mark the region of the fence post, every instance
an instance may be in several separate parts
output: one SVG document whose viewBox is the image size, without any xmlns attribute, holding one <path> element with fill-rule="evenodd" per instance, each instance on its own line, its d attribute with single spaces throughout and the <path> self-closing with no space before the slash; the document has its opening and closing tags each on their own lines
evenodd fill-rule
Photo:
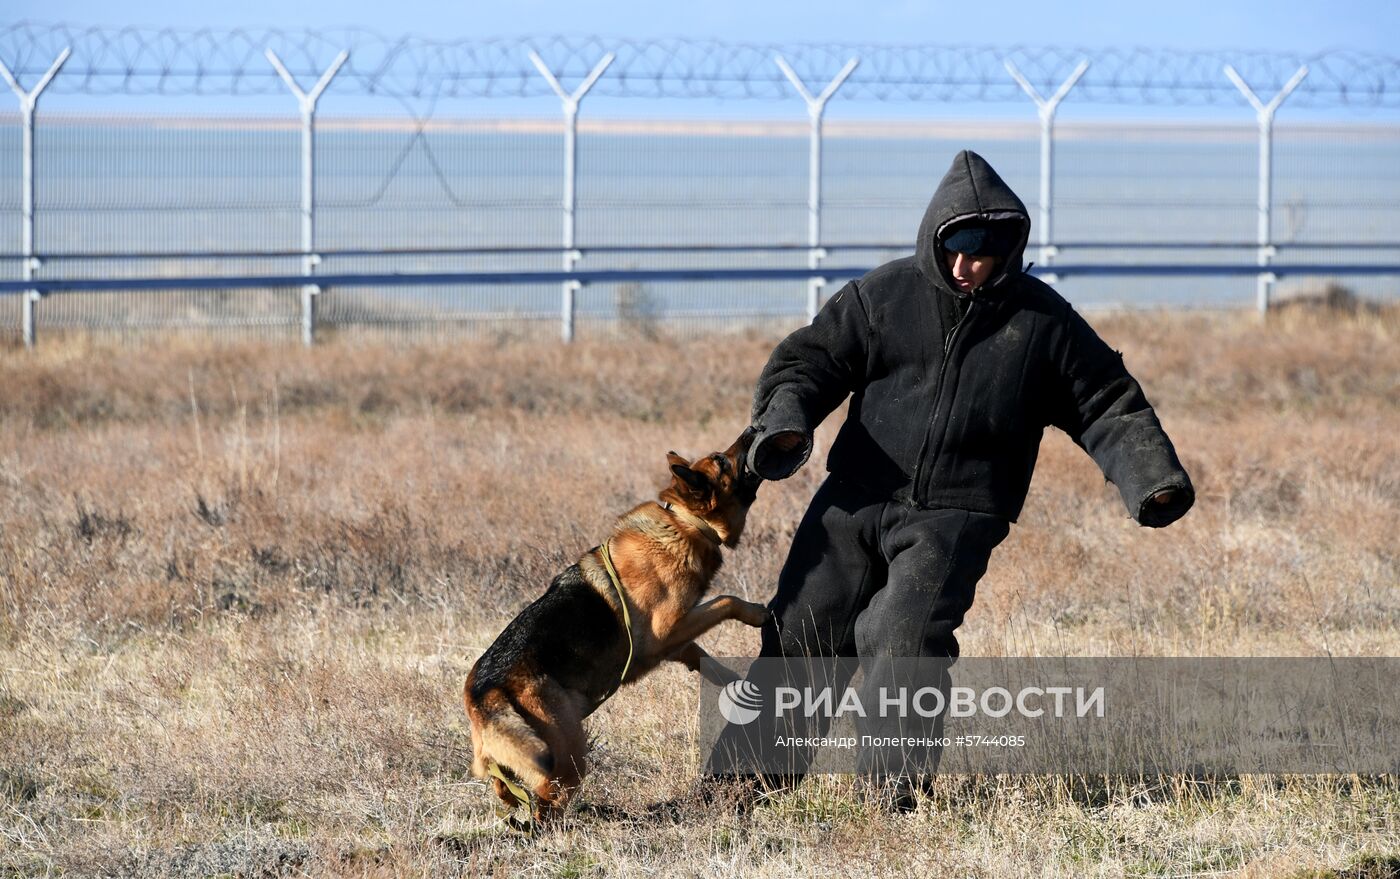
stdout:
<svg viewBox="0 0 1400 879">
<path fill-rule="evenodd" d="M 1224 72 L 1255 109 L 1259 132 L 1259 157 L 1257 209 L 1258 266 L 1267 267 L 1276 251 L 1272 243 L 1271 215 L 1272 197 L 1272 128 L 1274 116 L 1278 108 L 1308 74 L 1309 68 L 1305 65 L 1300 67 L 1268 104 L 1263 103 L 1233 67 L 1227 63 Z M 1262 315 L 1268 312 L 1272 287 L 1278 278 L 1273 272 L 1261 271 L 1257 278 L 1256 301 L 1257 309 Z"/>
<path fill-rule="evenodd" d="M 303 255 L 303 275 L 310 277 L 321 260 L 315 249 L 314 119 L 319 98 L 349 56 L 348 50 L 342 50 L 308 93 L 303 90 L 272 49 L 267 48 L 265 55 L 289 89 L 298 100 L 302 122 L 301 244 Z M 313 345 L 315 340 L 315 299 L 322 291 L 317 284 L 305 284 L 302 289 L 302 339 L 305 346 Z"/>
<path fill-rule="evenodd" d="M 537 53 L 531 49 L 529 58 L 561 100 L 565 119 L 565 152 L 563 206 L 563 271 L 571 272 L 582 255 L 575 247 L 575 221 L 577 158 L 577 117 L 581 101 L 615 59 L 615 54 L 609 52 L 597 63 L 582 83 L 571 94 L 565 91 L 557 78 Z M 575 293 L 582 285 L 576 280 L 565 280 L 562 286 L 561 321 L 563 342 L 570 343 L 574 337 L 575 307 Z"/>
<path fill-rule="evenodd" d="M 1039 224 L 1040 228 L 1039 261 L 1042 266 L 1049 266 L 1057 254 L 1053 233 L 1053 185 L 1054 181 L 1053 142 L 1055 116 L 1059 105 L 1089 68 L 1089 60 L 1082 59 L 1075 69 L 1050 98 L 1043 98 L 1009 58 L 1003 64 L 1012 77 L 1037 105 L 1041 126 L 1040 151 Z M 1053 283 L 1058 279 L 1052 273 L 1043 276 L 1048 283 Z"/>
<path fill-rule="evenodd" d="M 821 184 L 823 121 L 825 107 L 828 101 L 860 63 L 859 57 L 852 57 L 819 95 L 814 97 L 782 55 L 777 55 L 774 60 L 807 105 L 811 127 L 809 147 L 808 228 L 808 267 L 815 270 L 827 253 L 820 247 L 821 231 L 822 188 Z M 820 290 L 827 283 L 825 278 L 813 277 L 808 280 L 807 312 L 809 323 L 814 319 L 819 307 Z"/>
<path fill-rule="evenodd" d="M 0 61 L 0 74 L 20 100 L 23 127 L 22 158 L 22 280 L 31 281 L 39 268 L 39 261 L 35 254 L 35 184 L 34 131 L 35 113 L 39 97 L 59 71 L 71 54 L 71 48 L 66 46 L 32 90 L 25 90 L 5 64 Z M 41 294 L 34 289 L 23 292 L 23 307 L 22 329 L 25 346 L 32 349 L 36 342 L 36 306 Z"/>
</svg>

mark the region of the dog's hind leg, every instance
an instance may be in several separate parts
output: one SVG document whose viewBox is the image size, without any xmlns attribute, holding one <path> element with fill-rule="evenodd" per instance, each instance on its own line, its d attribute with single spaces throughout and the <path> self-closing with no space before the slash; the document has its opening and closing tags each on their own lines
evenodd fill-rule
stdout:
<svg viewBox="0 0 1400 879">
<path fill-rule="evenodd" d="M 554 767 L 548 744 L 505 697 L 503 691 L 497 691 L 488 700 L 490 707 L 469 704 L 474 753 L 473 772 L 476 776 L 490 781 L 497 796 L 511 810 L 522 804 L 502 775 L 509 777 L 527 792 L 547 783 Z"/>
<path fill-rule="evenodd" d="M 542 823 L 561 815 L 579 786 L 586 771 L 587 738 L 582 724 L 586 710 L 579 696 L 551 681 L 540 688 L 535 699 L 525 706 L 540 722 L 541 735 L 548 746 L 552 770 L 549 777 L 534 786 L 535 819 Z"/>
<path fill-rule="evenodd" d="M 561 815 L 580 786 L 586 770 L 587 739 L 581 724 L 564 723 L 550 731 L 549 736 L 556 769 L 553 778 L 535 790 L 536 820 L 543 822 Z"/>
</svg>

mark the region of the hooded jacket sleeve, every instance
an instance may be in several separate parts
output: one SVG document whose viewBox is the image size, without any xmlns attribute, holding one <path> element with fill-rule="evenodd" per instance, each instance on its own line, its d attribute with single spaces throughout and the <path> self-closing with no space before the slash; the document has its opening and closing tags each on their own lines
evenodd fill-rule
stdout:
<svg viewBox="0 0 1400 879">
<path fill-rule="evenodd" d="M 870 341 L 870 316 L 855 281 L 848 283 L 825 304 L 812 323 L 793 332 L 775 347 L 757 382 L 752 409 L 752 425 L 756 434 L 749 453 L 749 467 L 765 479 L 785 479 L 805 463 L 812 449 L 814 431 L 821 421 L 864 381 Z M 799 434 L 803 441 L 796 449 L 782 450 L 773 441 L 779 434 Z"/>
<path fill-rule="evenodd" d="M 1127 371 L 1120 354 L 1110 348 L 1072 308 L 1068 308 L 1063 331 L 1060 366 L 1061 392 L 1051 419 L 1093 458 L 1108 480 L 1116 486 L 1133 519 L 1145 526 L 1163 527 L 1182 517 L 1194 503 L 1194 489 L 1156 415 L 1137 381 Z M 1174 502 L 1163 504 L 1152 501 L 1154 494 L 1167 489 L 1176 490 Z"/>
</svg>

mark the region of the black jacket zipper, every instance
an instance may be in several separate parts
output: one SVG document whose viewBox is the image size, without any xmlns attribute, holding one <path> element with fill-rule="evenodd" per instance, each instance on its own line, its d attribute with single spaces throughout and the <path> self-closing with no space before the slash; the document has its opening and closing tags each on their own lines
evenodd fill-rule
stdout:
<svg viewBox="0 0 1400 879">
<path fill-rule="evenodd" d="M 934 427 L 937 422 L 942 403 L 944 385 L 953 346 L 961 329 L 970 319 L 977 304 L 975 299 L 969 302 L 967 312 L 956 322 L 945 340 L 940 370 L 934 393 L 934 403 L 929 422 L 916 462 L 911 489 L 911 500 L 916 504 L 920 503 L 927 493 L 922 490 L 921 479 L 925 469 L 926 455 Z"/>
</svg>

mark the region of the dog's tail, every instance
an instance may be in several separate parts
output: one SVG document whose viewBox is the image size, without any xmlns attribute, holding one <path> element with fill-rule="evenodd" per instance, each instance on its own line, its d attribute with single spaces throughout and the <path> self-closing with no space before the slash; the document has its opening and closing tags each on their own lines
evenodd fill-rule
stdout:
<svg viewBox="0 0 1400 879">
<path fill-rule="evenodd" d="M 469 686 L 465 695 L 466 708 L 472 727 L 473 751 L 472 775 L 485 780 L 498 779 L 506 789 L 510 788 L 511 778 L 498 776 L 492 769 L 502 770 L 526 791 L 536 791 L 546 783 L 552 770 L 552 756 L 548 745 L 534 730 L 501 690 L 493 691 L 480 700 L 473 700 Z M 512 796 L 519 800 L 518 794 L 511 790 Z"/>
</svg>

